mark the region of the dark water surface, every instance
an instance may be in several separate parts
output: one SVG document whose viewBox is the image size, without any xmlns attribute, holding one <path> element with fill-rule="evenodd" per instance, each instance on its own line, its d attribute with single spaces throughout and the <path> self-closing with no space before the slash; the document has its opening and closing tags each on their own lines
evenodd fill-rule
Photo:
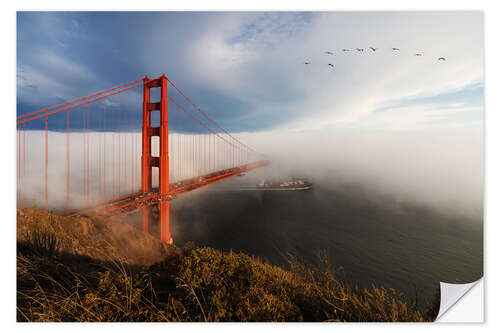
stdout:
<svg viewBox="0 0 500 333">
<path fill-rule="evenodd" d="M 429 299 L 439 288 L 439 282 L 464 283 L 475 281 L 483 275 L 483 253 L 482 220 L 473 220 L 469 217 L 459 217 L 441 213 L 434 209 L 403 203 L 375 194 L 352 185 L 325 185 L 321 179 L 313 179 L 314 189 L 306 191 L 238 191 L 238 186 L 245 183 L 244 176 L 236 178 L 186 195 L 174 200 L 171 207 L 172 234 L 176 245 L 181 246 L 191 240 L 198 246 L 207 246 L 226 251 L 241 251 L 251 255 L 258 256 L 271 263 L 286 266 L 287 254 L 292 254 L 308 262 L 313 261 L 318 250 L 327 250 L 335 267 L 343 267 L 348 276 L 361 287 L 368 287 L 374 284 L 401 290 L 410 298 L 414 297 L 417 287 L 420 299 Z"/>
</svg>

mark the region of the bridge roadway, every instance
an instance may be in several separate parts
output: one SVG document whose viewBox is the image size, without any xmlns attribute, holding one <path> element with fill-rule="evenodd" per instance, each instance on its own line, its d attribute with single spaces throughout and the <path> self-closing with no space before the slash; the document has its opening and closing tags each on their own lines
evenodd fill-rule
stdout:
<svg viewBox="0 0 500 333">
<path fill-rule="evenodd" d="M 260 167 L 270 164 L 268 160 L 262 160 L 260 161 L 243 165 L 238 167 L 222 170 L 200 176 L 187 179 L 169 184 L 170 191 L 166 194 L 160 195 L 157 187 L 148 193 L 138 192 L 116 198 L 96 205 L 85 207 L 80 209 L 64 211 L 60 215 L 69 216 L 92 216 L 109 217 L 124 214 L 129 214 L 147 206 L 155 205 L 164 200 L 168 201 L 172 200 L 178 196 L 194 190 L 254 169 Z"/>
</svg>

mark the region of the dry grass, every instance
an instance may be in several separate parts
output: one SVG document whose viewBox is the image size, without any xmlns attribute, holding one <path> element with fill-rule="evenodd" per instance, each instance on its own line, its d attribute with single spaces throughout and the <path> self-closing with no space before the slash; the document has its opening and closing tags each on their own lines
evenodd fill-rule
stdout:
<svg viewBox="0 0 500 333">
<path fill-rule="evenodd" d="M 43 227 L 27 232 L 18 244 L 17 271 L 17 321 L 201 321 L 420 321 L 433 321 L 439 306 L 439 298 L 423 310 L 418 310 L 416 303 L 407 304 L 403 295 L 394 290 L 374 287 L 368 290 L 360 290 L 349 283 L 331 266 L 329 258 L 319 253 L 316 265 L 307 265 L 292 258 L 288 270 L 268 264 L 244 254 L 224 253 L 211 248 L 196 248 L 192 246 L 169 251 L 163 259 L 152 265 L 134 265 L 119 259 L 103 260 L 80 254 L 64 251 L 64 244 L 50 226 L 55 222 L 47 218 Z"/>
</svg>

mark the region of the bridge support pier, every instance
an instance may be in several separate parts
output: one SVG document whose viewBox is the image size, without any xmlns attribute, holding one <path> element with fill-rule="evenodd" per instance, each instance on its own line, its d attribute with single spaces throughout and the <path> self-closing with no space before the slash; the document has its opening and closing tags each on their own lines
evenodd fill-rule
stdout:
<svg viewBox="0 0 500 333">
<path fill-rule="evenodd" d="M 142 139 L 142 155 L 141 159 L 142 175 L 142 192 L 147 193 L 152 191 L 152 167 L 159 167 L 159 198 L 160 202 L 158 205 L 160 229 L 160 239 L 165 242 L 169 243 L 173 242 L 170 232 L 170 205 L 169 198 L 166 196 L 169 191 L 169 167 L 168 144 L 168 101 L 167 88 L 168 80 L 164 74 L 160 78 L 150 80 L 147 76 L 143 79 L 143 116 Z M 150 207 L 146 207 L 142 209 L 142 226 L 144 232 L 149 232 L 150 228 L 151 212 Z M 151 136 L 159 136 L 160 148 L 159 156 L 151 156 Z M 150 88 L 161 88 L 161 98 L 160 102 L 150 103 Z M 151 127 L 151 111 L 160 111 L 160 127 Z"/>
<path fill-rule="evenodd" d="M 170 205 L 169 198 L 165 196 L 169 191 L 169 168 L 168 135 L 168 99 L 167 101 L 168 93 L 167 88 L 168 80 L 164 74 L 159 78 L 160 82 L 161 93 L 160 110 L 160 124 L 159 133 L 160 149 L 159 156 L 159 180 L 160 202 L 158 205 L 160 224 L 160 239 L 165 242 L 169 243 L 173 243 L 173 242 L 170 232 Z"/>
<path fill-rule="evenodd" d="M 162 203 L 158 204 L 160 223 L 160 239 L 165 242 L 172 244 L 173 240 L 170 233 L 170 202 L 160 202 Z"/>
</svg>

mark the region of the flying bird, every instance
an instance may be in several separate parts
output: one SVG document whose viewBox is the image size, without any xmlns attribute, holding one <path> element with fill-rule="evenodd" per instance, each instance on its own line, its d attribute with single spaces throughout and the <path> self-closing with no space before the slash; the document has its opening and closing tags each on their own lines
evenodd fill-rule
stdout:
<svg viewBox="0 0 500 333">
<path fill-rule="evenodd" d="M 400 49 L 398 48 L 393 47 L 392 50 L 396 51 L 400 51 Z"/>
<path fill-rule="evenodd" d="M 333 55 L 333 53 L 329 51 L 327 51 L 324 53 L 331 55 Z"/>
<path fill-rule="evenodd" d="M 416 53 L 415 56 L 422 56 L 422 54 L 420 53 Z"/>
<path fill-rule="evenodd" d="M 437 59 L 439 60 L 437 61 L 445 61 L 447 60 L 443 57 L 441 57 Z"/>
<path fill-rule="evenodd" d="M 327 65 L 330 66 L 333 68 L 334 68 L 334 65 L 330 63 Z"/>
<path fill-rule="evenodd" d="M 342 49 L 343 52 L 350 51 L 349 49 Z"/>
<path fill-rule="evenodd" d="M 375 52 L 377 49 L 377 48 L 370 47 L 371 50 Z"/>
<path fill-rule="evenodd" d="M 306 65 L 312 64 L 309 62 L 304 62 L 305 66 Z"/>
</svg>

